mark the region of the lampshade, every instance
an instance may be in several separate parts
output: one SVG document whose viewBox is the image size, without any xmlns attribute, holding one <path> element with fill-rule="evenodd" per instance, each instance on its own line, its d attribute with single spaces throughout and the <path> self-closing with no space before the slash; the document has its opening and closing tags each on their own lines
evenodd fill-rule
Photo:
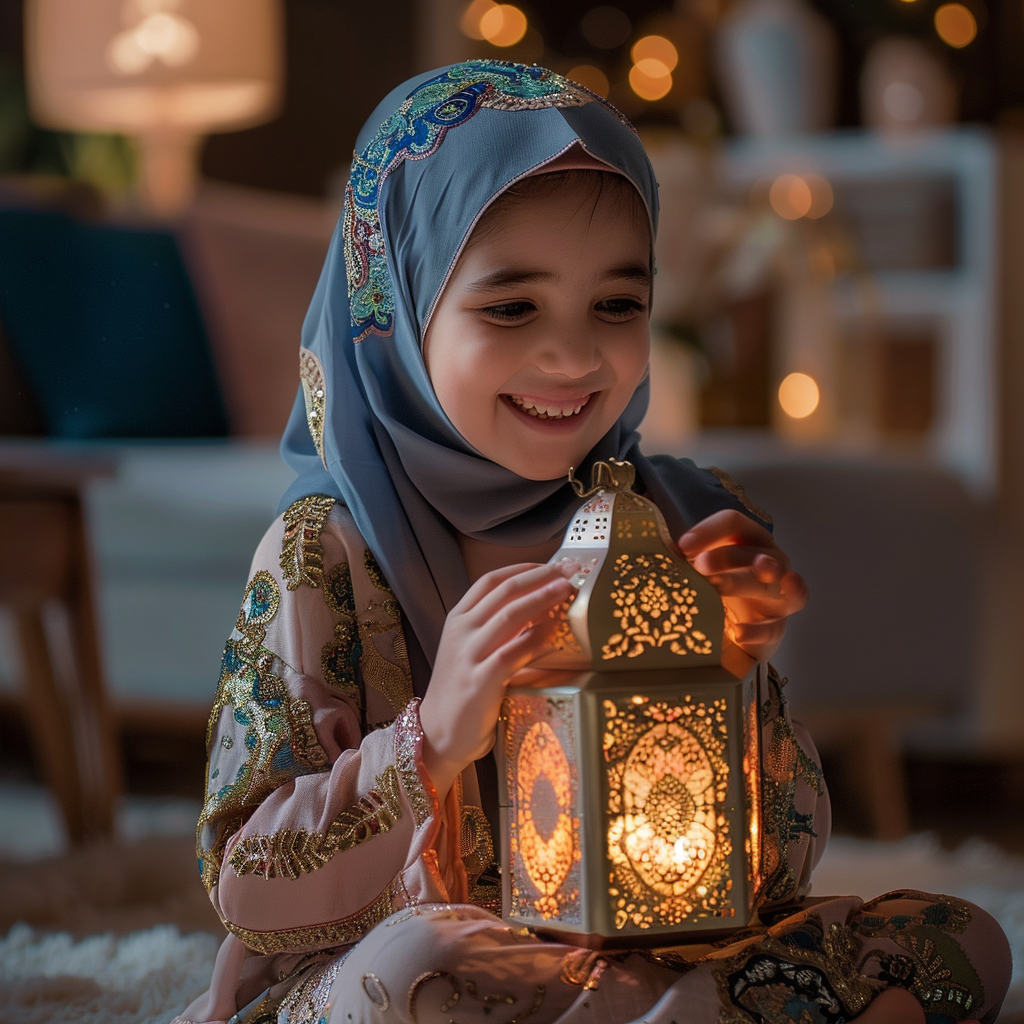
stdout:
<svg viewBox="0 0 1024 1024">
<path fill-rule="evenodd" d="M 201 135 L 214 131 L 238 130 L 271 119 L 280 104 L 283 66 L 281 0 L 25 0 L 27 78 L 32 115 L 40 125 L 61 129 L 124 133 L 136 137 L 142 155 L 142 194 L 149 207 L 159 213 L 174 213 L 188 202 L 194 187 L 195 157 Z"/>
<path fill-rule="evenodd" d="M 594 486 L 571 522 L 556 558 L 572 557 L 581 564 L 577 593 L 567 608 L 557 610 L 556 652 L 513 680 L 502 706 L 497 746 L 502 827 L 503 916 L 510 922 L 549 931 L 566 941 L 596 947 L 708 940 L 751 923 L 760 875 L 760 765 L 757 705 L 762 669 L 724 637 L 724 612 L 717 591 L 678 555 L 658 508 L 632 490 L 633 466 L 612 462 L 595 466 Z"/>
</svg>

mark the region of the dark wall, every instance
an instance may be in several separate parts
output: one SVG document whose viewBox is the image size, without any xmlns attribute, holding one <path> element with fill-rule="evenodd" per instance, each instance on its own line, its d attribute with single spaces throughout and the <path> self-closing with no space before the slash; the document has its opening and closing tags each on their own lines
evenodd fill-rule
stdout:
<svg viewBox="0 0 1024 1024">
<path fill-rule="evenodd" d="M 209 177 L 270 189 L 321 195 L 338 167 L 350 160 L 357 132 L 380 99 L 412 73 L 414 54 L 414 0 L 385 0 L 377 6 L 387 13 L 371 15 L 366 4 L 354 0 L 287 0 L 287 87 L 284 112 L 271 123 L 246 131 L 210 136 L 202 158 L 202 172 Z"/>
</svg>

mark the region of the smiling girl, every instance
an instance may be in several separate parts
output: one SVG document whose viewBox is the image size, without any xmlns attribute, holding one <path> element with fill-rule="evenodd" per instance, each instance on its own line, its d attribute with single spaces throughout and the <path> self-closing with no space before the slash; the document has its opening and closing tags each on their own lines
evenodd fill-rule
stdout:
<svg viewBox="0 0 1024 1024">
<path fill-rule="evenodd" d="M 418 77 L 386 97 L 359 136 L 343 213 L 303 330 L 301 390 L 282 448 L 298 476 L 259 549 L 223 665 L 210 725 L 207 797 L 197 834 L 201 876 L 227 929 L 210 988 L 178 1022 L 560 1022 L 880 1022 L 993 1020 L 1009 981 L 1009 950 L 997 924 L 980 909 L 952 898 L 902 891 L 865 904 L 855 896 L 807 902 L 811 871 L 828 840 L 828 800 L 810 737 L 788 715 L 777 679 L 762 697 L 764 829 L 759 926 L 720 946 L 598 955 L 508 927 L 495 914 L 493 740 L 501 701 L 515 674 L 547 650 L 548 633 L 534 625 L 572 592 L 564 568 L 547 564 L 579 502 L 565 477 L 610 457 L 632 461 L 641 487 L 662 511 L 684 555 L 721 592 L 730 637 L 756 659 L 770 658 L 807 594 L 762 516 L 732 483 L 685 461 L 642 454 L 636 429 L 646 408 L 657 184 L 637 136 L 612 108 L 574 83 L 537 67 L 472 61 Z"/>
</svg>

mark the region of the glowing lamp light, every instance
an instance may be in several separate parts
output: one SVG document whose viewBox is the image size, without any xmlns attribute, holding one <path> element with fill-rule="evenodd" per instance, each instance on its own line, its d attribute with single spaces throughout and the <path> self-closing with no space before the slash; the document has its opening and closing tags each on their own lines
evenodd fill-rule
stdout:
<svg viewBox="0 0 1024 1024">
<path fill-rule="evenodd" d="M 970 44 L 977 36 L 978 28 L 975 16 L 967 7 L 959 3 L 945 3 L 937 9 L 934 16 L 934 24 L 939 37 L 948 45 L 954 48 L 963 48 Z"/>
<path fill-rule="evenodd" d="M 526 34 L 528 23 L 526 16 L 518 7 L 508 4 L 494 4 L 480 17 L 479 28 L 481 36 L 488 42 L 497 47 L 510 47 L 521 41 Z"/>
<path fill-rule="evenodd" d="M 673 938 L 701 941 L 746 926 L 753 916 L 759 875 L 760 756 L 757 705 L 761 668 L 724 637 L 724 611 L 716 590 L 678 555 L 658 508 L 632 490 L 633 468 L 629 463 L 597 463 L 594 479 L 554 558 L 572 557 L 581 564 L 575 597 L 556 614 L 555 651 L 513 681 L 502 707 L 497 746 L 502 809 L 503 915 L 510 923 L 542 929 L 572 943 L 594 947 L 668 944 Z"/>
<path fill-rule="evenodd" d="M 471 0 L 464 9 L 459 22 L 460 31 L 469 38 L 479 41 L 483 41 L 485 37 L 481 31 L 481 22 L 485 14 L 497 6 L 496 0 Z"/>
<path fill-rule="evenodd" d="M 654 101 L 662 99 L 671 91 L 673 84 L 673 78 L 667 66 L 660 60 L 656 58 L 645 58 L 631 67 L 628 78 L 630 86 L 635 94 L 642 99 L 649 101 Z"/>
<path fill-rule="evenodd" d="M 603 98 L 607 98 L 610 90 L 609 80 L 602 70 L 592 65 L 581 65 L 571 69 L 566 76 L 570 79 L 582 85 Z"/>
<path fill-rule="evenodd" d="M 806 217 L 812 219 L 820 218 L 830 211 L 834 202 L 833 190 L 826 178 L 816 174 L 783 174 L 774 180 L 769 191 L 769 201 L 774 211 L 784 219 L 797 220 Z"/>
<path fill-rule="evenodd" d="M 140 149 L 143 204 L 158 215 L 174 215 L 191 199 L 196 177 L 195 157 L 202 136 L 213 131 L 232 131 L 262 123 L 276 114 L 282 94 L 283 64 L 281 50 L 283 36 L 280 0 L 25 0 L 26 68 L 32 114 L 40 125 L 62 129 L 124 133 L 134 137 Z"/>
<path fill-rule="evenodd" d="M 795 419 L 802 419 L 808 417 L 817 409 L 820 402 L 820 391 L 816 381 L 810 375 L 798 372 L 788 374 L 779 386 L 778 396 L 780 405 L 786 414 Z"/>
<path fill-rule="evenodd" d="M 669 73 L 677 67 L 679 58 L 677 49 L 669 39 L 658 35 L 648 35 L 637 41 L 631 49 L 631 56 L 634 63 L 639 65 L 641 61 L 651 59 L 659 61 L 665 67 L 665 73 Z"/>
</svg>

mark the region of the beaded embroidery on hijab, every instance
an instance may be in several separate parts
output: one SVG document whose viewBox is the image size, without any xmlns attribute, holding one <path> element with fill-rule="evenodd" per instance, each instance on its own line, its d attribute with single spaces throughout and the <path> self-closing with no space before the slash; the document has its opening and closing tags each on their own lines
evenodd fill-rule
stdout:
<svg viewBox="0 0 1024 1024">
<path fill-rule="evenodd" d="M 301 388 L 282 442 L 282 454 L 299 476 L 282 500 L 282 508 L 308 494 L 327 494 L 345 503 L 388 580 L 428 661 L 432 663 L 446 615 L 469 586 L 455 531 L 486 541 L 524 545 L 550 540 L 562 533 L 579 502 L 566 480 L 528 481 L 481 456 L 454 428 L 435 397 L 420 350 L 430 313 L 479 216 L 508 186 L 578 147 L 634 184 L 648 212 L 653 234 L 657 220 L 657 183 L 636 133 L 619 113 L 585 88 L 543 68 L 493 61 L 470 61 L 416 77 L 392 92 L 377 108 L 358 137 L 343 209 L 302 331 Z M 618 421 L 577 470 L 583 477 L 598 459 L 628 458 L 674 528 L 731 503 L 716 478 L 686 463 L 659 466 L 640 455 L 636 430 L 648 405 L 645 380 Z M 416 677 L 416 691 L 422 693 L 428 680 Z"/>
</svg>

